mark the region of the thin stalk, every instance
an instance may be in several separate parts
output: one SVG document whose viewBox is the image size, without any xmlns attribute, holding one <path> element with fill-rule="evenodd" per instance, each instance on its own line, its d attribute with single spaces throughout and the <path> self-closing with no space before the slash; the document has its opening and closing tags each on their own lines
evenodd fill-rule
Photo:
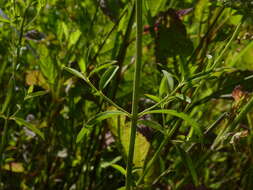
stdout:
<svg viewBox="0 0 253 190">
<path fill-rule="evenodd" d="M 13 71 L 12 75 L 15 80 L 15 74 L 16 68 L 19 63 L 21 50 L 22 44 L 22 40 L 24 32 L 25 24 L 27 13 L 28 10 L 31 4 L 31 2 L 25 9 L 23 17 L 21 23 L 19 31 L 19 33 L 20 31 L 17 45 L 16 54 L 16 58 L 13 65 Z"/>
<path fill-rule="evenodd" d="M 111 29 L 106 35 L 104 38 L 103 42 L 99 45 L 99 47 L 97 51 L 92 59 L 94 61 L 95 61 L 102 49 L 106 43 L 110 36 L 117 27 L 119 24 L 124 15 L 127 13 L 127 10 L 124 10 L 124 11 L 121 15 L 120 17 L 116 22 Z"/>
<path fill-rule="evenodd" d="M 174 99 L 175 97 L 174 95 L 178 90 L 180 88 L 184 85 L 184 83 L 180 83 L 170 94 L 166 95 L 163 99 L 152 106 L 144 110 L 138 114 L 140 116 L 138 117 L 145 115 L 145 113 L 151 110 L 152 110 L 157 107 L 164 103 L 168 103 L 167 102 Z"/>
<path fill-rule="evenodd" d="M 199 45 L 197 47 L 194 51 L 190 58 L 188 60 L 186 64 L 188 65 L 191 62 L 196 58 L 200 51 L 205 41 L 208 37 L 209 35 L 212 31 L 215 25 L 222 14 L 225 8 L 226 7 L 222 7 L 219 11 L 213 22 L 207 30 L 207 31 L 204 36 L 200 41 Z"/>
<path fill-rule="evenodd" d="M 137 128 L 138 112 L 139 92 L 140 80 L 141 71 L 142 51 L 142 27 L 143 29 L 142 22 L 142 0 L 137 0 L 135 1 L 136 5 L 136 20 L 137 24 L 136 41 L 136 58 L 134 75 L 133 88 L 133 99 L 132 108 L 131 131 L 128 156 L 127 164 L 126 185 L 126 190 L 131 190 L 133 185 L 132 180 L 133 159 L 134 155 L 134 151 L 136 132 Z"/>
<path fill-rule="evenodd" d="M 212 69 L 214 69 L 224 55 L 225 53 L 228 49 L 233 41 L 237 35 L 242 24 L 242 22 L 240 22 L 237 26 L 232 36 L 229 41 L 225 46 L 222 51 L 219 55 L 217 59 L 215 60 L 213 66 L 212 64 Z"/>
<path fill-rule="evenodd" d="M 125 115 L 126 113 L 128 117 L 131 118 L 131 114 L 121 107 L 114 102 L 109 98 L 101 91 L 96 88 L 90 81 L 91 80 L 86 79 L 85 82 L 87 82 L 88 85 L 99 94 L 102 98 L 115 107 L 119 110 L 125 113 Z"/>
</svg>

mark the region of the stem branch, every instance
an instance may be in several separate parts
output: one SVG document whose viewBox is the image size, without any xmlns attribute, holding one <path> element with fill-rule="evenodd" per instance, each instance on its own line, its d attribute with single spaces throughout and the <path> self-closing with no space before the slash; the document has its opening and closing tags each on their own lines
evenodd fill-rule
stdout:
<svg viewBox="0 0 253 190">
<path fill-rule="evenodd" d="M 136 5 L 136 20 L 137 24 L 136 41 L 136 58 L 134 76 L 133 87 L 132 116 L 131 131 L 128 156 L 127 164 L 126 185 L 126 190 L 131 190 L 133 185 L 132 180 L 132 172 L 133 164 L 134 150 L 136 133 L 138 116 L 138 112 L 139 92 L 140 80 L 141 70 L 142 50 L 142 0 L 137 0 L 135 1 Z"/>
</svg>

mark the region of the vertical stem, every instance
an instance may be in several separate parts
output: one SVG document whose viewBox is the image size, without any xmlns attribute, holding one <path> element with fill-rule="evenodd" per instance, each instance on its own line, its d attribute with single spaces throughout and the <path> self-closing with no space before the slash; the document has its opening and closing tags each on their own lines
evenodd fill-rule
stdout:
<svg viewBox="0 0 253 190">
<path fill-rule="evenodd" d="M 134 150 L 136 133 L 138 116 L 138 112 L 139 92 L 140 78 L 141 70 L 142 50 L 142 0 L 135 0 L 136 6 L 136 20 L 137 24 L 136 41 L 136 57 L 135 68 L 133 86 L 132 117 L 131 131 L 128 156 L 127 164 L 126 185 L 126 190 L 131 190 L 132 184 L 133 186 L 132 179 L 132 168 L 133 164 Z"/>
</svg>

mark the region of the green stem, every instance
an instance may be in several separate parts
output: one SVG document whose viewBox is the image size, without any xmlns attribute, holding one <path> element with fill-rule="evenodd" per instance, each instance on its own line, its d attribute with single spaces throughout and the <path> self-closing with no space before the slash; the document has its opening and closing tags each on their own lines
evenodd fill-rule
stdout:
<svg viewBox="0 0 253 190">
<path fill-rule="evenodd" d="M 99 54 L 103 48 L 109 38 L 115 29 L 116 29 L 123 17 L 127 12 L 126 9 L 121 15 L 119 19 L 117 21 L 113 26 L 109 32 L 107 34 L 103 41 L 99 46 L 98 51 L 97 51 L 92 59 L 94 62 L 96 59 L 99 55 Z"/>
<path fill-rule="evenodd" d="M 137 0 L 135 1 L 136 5 L 136 20 L 137 24 L 136 41 L 136 57 L 135 68 L 133 86 L 133 93 L 132 114 L 132 118 L 131 131 L 128 156 L 127 164 L 126 185 L 126 190 L 131 190 L 133 185 L 132 180 L 132 173 L 133 163 L 134 151 L 136 132 L 137 128 L 138 112 L 139 92 L 140 80 L 141 71 L 142 51 L 142 27 L 143 29 L 142 22 L 142 0 Z"/>
<path fill-rule="evenodd" d="M 127 114 L 128 117 L 131 118 L 131 114 L 121 107 L 114 102 L 109 98 L 101 91 L 96 88 L 90 81 L 91 80 L 85 79 L 85 82 L 94 90 L 105 100 L 109 103 L 115 107 L 119 110 Z"/>
<path fill-rule="evenodd" d="M 214 62 L 213 66 L 212 64 L 212 69 L 214 69 L 221 59 L 221 57 L 222 59 L 225 53 L 228 49 L 233 41 L 236 37 L 242 24 L 242 22 L 238 24 L 233 34 L 228 43 L 227 43 L 218 57 Z"/>
<path fill-rule="evenodd" d="M 177 89 L 180 89 L 184 84 L 185 83 L 180 83 L 170 94 L 166 95 L 163 99 L 152 106 L 144 110 L 138 114 L 139 117 L 145 115 L 145 113 L 151 110 L 152 110 L 157 107 L 164 103 L 167 103 L 175 98 L 174 94 L 179 90 Z"/>
<path fill-rule="evenodd" d="M 16 60 L 14 62 L 13 67 L 13 71 L 12 76 L 15 80 L 15 74 L 16 68 L 19 63 L 20 58 L 20 54 L 22 45 L 22 40 L 24 32 L 25 22 L 26 16 L 29 6 L 30 8 L 30 3 L 25 9 L 24 14 L 22 18 L 22 19 L 19 31 L 21 33 L 18 33 L 19 35 L 17 47 L 16 52 Z"/>
</svg>

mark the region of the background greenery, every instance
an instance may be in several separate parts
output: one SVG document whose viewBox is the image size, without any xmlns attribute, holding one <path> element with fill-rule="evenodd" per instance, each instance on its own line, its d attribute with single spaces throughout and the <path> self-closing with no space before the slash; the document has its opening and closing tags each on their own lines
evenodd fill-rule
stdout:
<svg viewBox="0 0 253 190">
<path fill-rule="evenodd" d="M 132 98 L 135 55 L 135 34 L 136 30 L 134 2 L 125 0 L 50 0 L 0 0 L 0 130 L 1 137 L 0 152 L 0 189 L 85 189 L 89 190 L 124 189 L 129 141 Z M 253 147 L 252 143 L 253 131 L 252 97 L 253 85 L 253 3 L 248 0 L 235 1 L 187 0 L 143 0 L 143 50 L 140 91 L 138 131 L 136 136 L 133 175 L 133 189 L 182 189 L 189 190 L 194 189 L 253 190 Z"/>
</svg>

